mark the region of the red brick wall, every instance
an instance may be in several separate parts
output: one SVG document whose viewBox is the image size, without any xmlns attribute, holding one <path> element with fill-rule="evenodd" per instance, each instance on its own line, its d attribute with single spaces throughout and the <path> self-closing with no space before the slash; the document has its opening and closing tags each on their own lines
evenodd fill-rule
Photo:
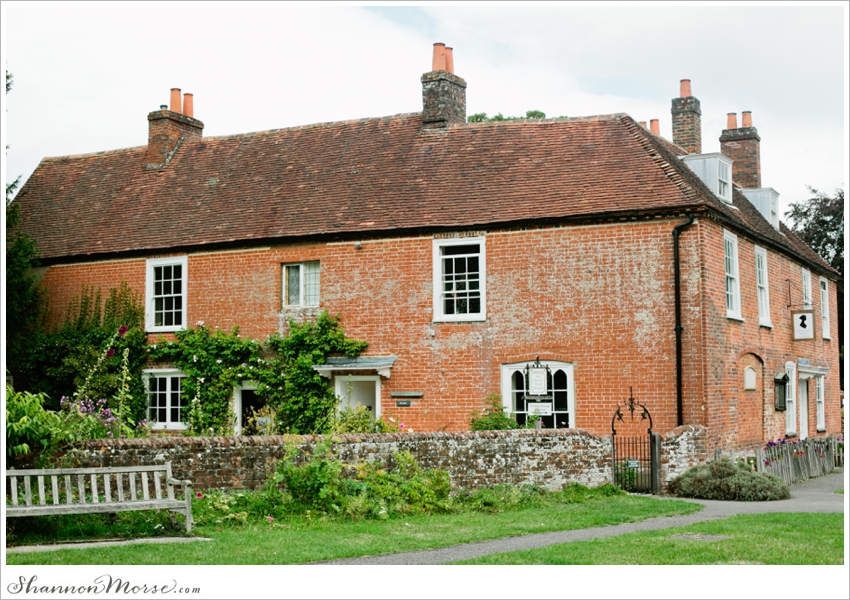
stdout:
<svg viewBox="0 0 850 600">
<path fill-rule="evenodd" d="M 433 238 L 429 236 L 362 241 L 359 250 L 353 242 L 266 247 L 251 250 L 189 254 L 187 324 L 229 329 L 237 323 L 243 336 L 263 340 L 274 331 L 285 331 L 287 317 L 303 318 L 316 310 L 281 312 L 281 264 L 317 260 L 321 263 L 320 307 L 340 316 L 347 334 L 370 343 L 366 355 L 398 357 L 389 377 L 381 382 L 383 413 L 397 416 L 416 431 L 464 430 L 489 393 L 500 393 L 500 365 L 536 359 L 561 361 L 574 364 L 576 410 L 570 424 L 602 436 L 610 434 L 611 418 L 618 404 L 627 401 L 630 392 L 651 411 L 654 432 L 676 428 L 676 374 L 672 230 L 682 219 L 492 232 L 486 233 L 487 321 L 471 323 L 433 323 Z M 813 364 L 829 363 L 827 422 L 829 433 L 839 431 L 837 354 L 830 354 L 837 343 L 835 286 L 831 284 L 833 340 L 792 343 L 785 279 L 800 268 L 774 252 L 768 252 L 772 330 L 758 327 L 753 244 L 739 235 L 739 254 L 744 323 L 726 319 L 722 227 L 701 219 L 682 233 L 680 253 L 682 281 L 684 423 L 709 426 L 712 445 L 731 446 L 761 438 L 775 438 L 784 415 L 773 412 L 773 376 L 786 361 L 809 356 Z M 44 278 L 59 313 L 84 282 L 107 289 L 124 281 L 144 292 L 145 260 L 49 268 Z M 761 361 L 761 414 L 743 390 L 743 367 Z M 423 392 L 406 407 L 396 407 L 391 392 Z M 628 421 L 617 428 L 623 434 L 646 431 L 646 423 Z M 813 274 L 813 304 L 819 308 L 817 276 Z M 814 385 L 809 423 L 814 427 Z"/>
<path fill-rule="evenodd" d="M 819 274 L 812 272 L 812 301 L 816 326 L 815 340 L 793 341 L 791 311 L 802 307 L 802 266 L 767 247 L 771 328 L 759 326 L 755 265 L 755 243 L 738 232 L 738 253 L 743 322 L 727 318 L 725 304 L 725 276 L 722 226 L 704 219 L 700 224 L 701 231 L 704 290 L 704 340 L 707 374 L 705 384 L 706 416 L 710 447 L 730 448 L 751 445 L 757 441 L 752 432 L 758 425 L 759 415 L 762 420 L 763 441 L 785 436 L 785 413 L 776 411 L 774 405 L 774 375 L 785 371 L 785 361 L 809 360 L 810 364 L 827 367 L 825 395 L 826 432 L 832 434 L 841 432 L 837 321 L 836 285 L 829 281 L 831 340 L 823 340 L 821 329 Z M 744 391 L 744 368 L 754 366 L 760 378 L 757 392 Z M 809 396 L 809 436 L 816 436 L 815 387 L 811 382 Z M 753 407 L 752 394 L 761 394 L 760 413 Z"/>
</svg>

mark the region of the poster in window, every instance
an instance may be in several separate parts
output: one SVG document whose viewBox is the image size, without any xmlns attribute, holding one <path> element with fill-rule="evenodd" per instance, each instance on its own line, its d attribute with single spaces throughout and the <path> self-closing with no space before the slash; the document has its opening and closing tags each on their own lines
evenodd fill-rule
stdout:
<svg viewBox="0 0 850 600">
<path fill-rule="evenodd" d="M 799 340 L 814 339 L 814 316 L 812 310 L 805 310 L 801 311 L 796 311 L 792 312 L 793 329 L 794 335 L 794 340 Z"/>
<path fill-rule="evenodd" d="M 528 392 L 530 395 L 541 396 L 547 395 L 547 373 L 545 368 L 531 368 L 529 371 L 529 388 Z"/>
</svg>

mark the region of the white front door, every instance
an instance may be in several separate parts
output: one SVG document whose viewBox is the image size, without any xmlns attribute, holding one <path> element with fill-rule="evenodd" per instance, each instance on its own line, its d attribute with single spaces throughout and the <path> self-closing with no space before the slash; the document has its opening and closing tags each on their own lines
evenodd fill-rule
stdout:
<svg viewBox="0 0 850 600">
<path fill-rule="evenodd" d="M 799 379 L 798 401 L 800 418 L 799 423 L 799 439 L 802 440 L 806 439 L 808 434 L 808 379 Z"/>
<path fill-rule="evenodd" d="M 349 407 L 353 408 L 360 404 L 372 412 L 374 419 L 381 415 L 380 396 L 380 376 L 336 376 L 335 381 L 335 393 L 340 400 L 339 409 L 342 410 Z"/>
</svg>

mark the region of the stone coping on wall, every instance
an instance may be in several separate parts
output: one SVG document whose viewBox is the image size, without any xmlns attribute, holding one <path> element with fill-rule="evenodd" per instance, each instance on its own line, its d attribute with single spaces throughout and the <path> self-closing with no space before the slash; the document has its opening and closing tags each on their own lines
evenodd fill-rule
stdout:
<svg viewBox="0 0 850 600">
<path fill-rule="evenodd" d="M 604 440 L 611 436 L 598 436 L 586 430 L 572 428 L 570 429 L 525 429 L 445 432 L 424 432 L 357 434 L 283 435 L 251 436 L 210 436 L 154 435 L 144 438 L 86 440 L 78 443 L 77 447 L 89 450 L 111 447 L 116 448 L 139 448 L 184 446 L 284 446 L 288 444 L 302 445 L 327 441 L 339 444 L 345 444 L 432 440 L 457 440 L 541 437 L 584 436 Z"/>
</svg>

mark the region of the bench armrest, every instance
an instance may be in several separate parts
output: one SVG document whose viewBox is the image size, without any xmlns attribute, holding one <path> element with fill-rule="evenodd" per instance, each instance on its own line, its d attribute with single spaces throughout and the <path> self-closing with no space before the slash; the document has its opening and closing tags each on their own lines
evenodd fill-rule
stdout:
<svg viewBox="0 0 850 600">
<path fill-rule="evenodd" d="M 179 480 L 172 477 L 167 480 L 168 484 L 182 486 L 184 490 L 184 494 L 186 505 L 185 513 L 186 531 L 187 533 L 191 532 L 193 525 L 192 506 L 193 486 L 191 480 Z"/>
</svg>

